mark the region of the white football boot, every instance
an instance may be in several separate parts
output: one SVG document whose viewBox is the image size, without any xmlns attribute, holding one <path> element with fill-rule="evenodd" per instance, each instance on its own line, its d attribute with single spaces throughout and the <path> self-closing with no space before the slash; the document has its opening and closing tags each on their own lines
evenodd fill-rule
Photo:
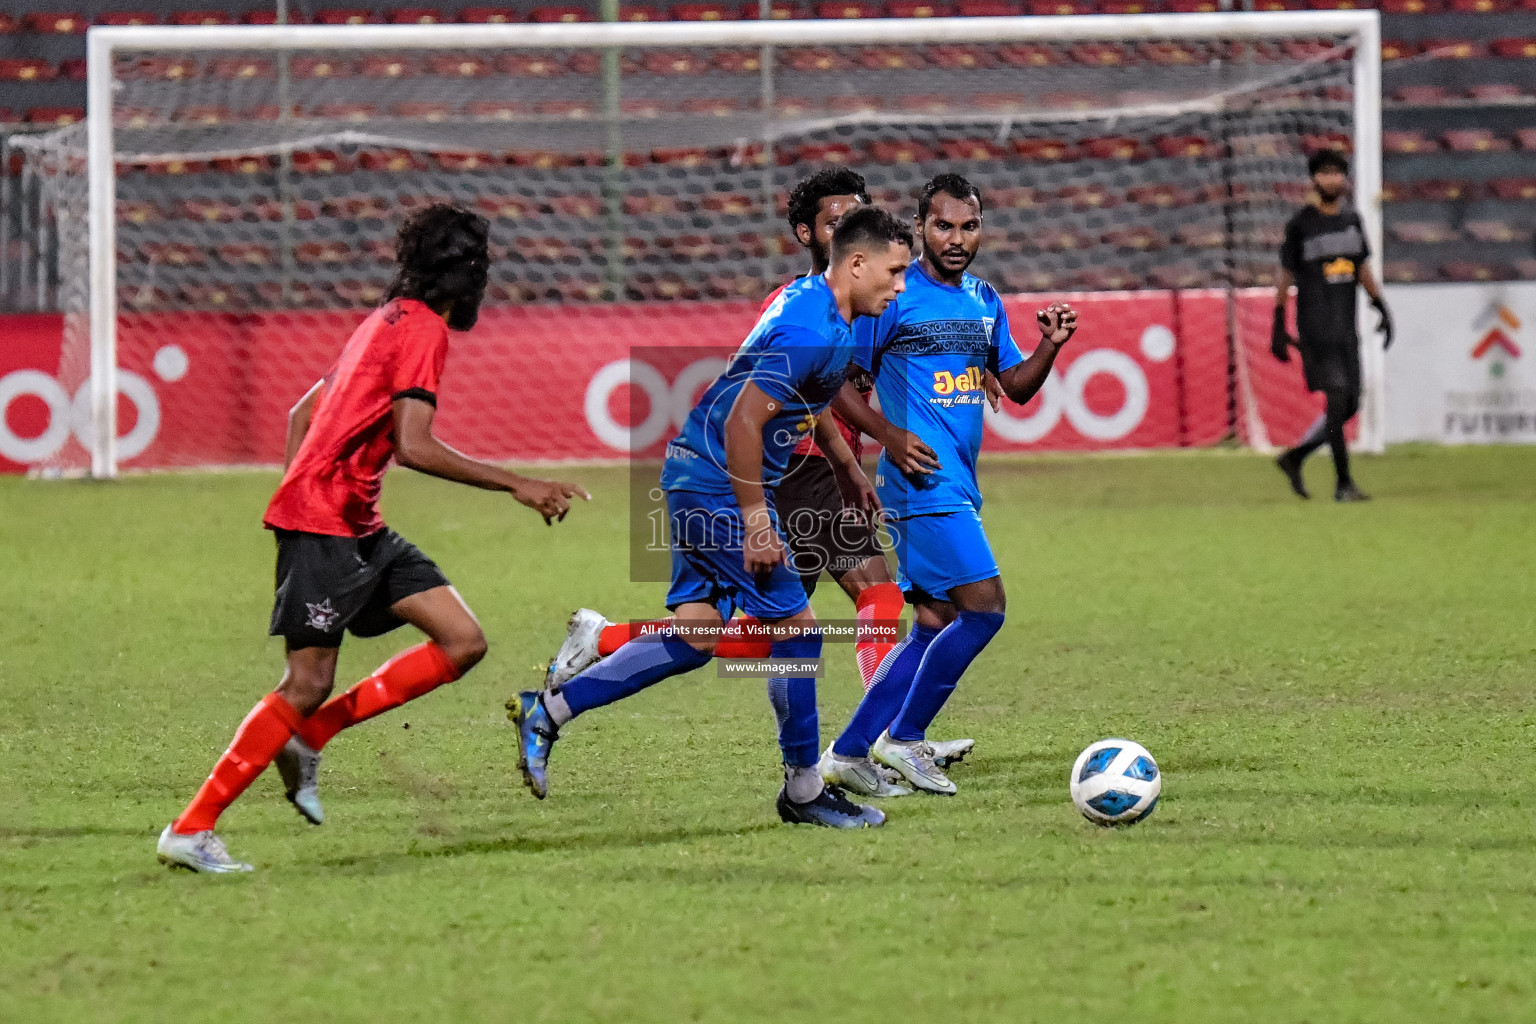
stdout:
<svg viewBox="0 0 1536 1024">
<path fill-rule="evenodd" d="M 925 742 L 904 743 L 890 738 L 889 733 L 885 731 L 875 742 L 871 749 L 871 755 L 873 759 L 893 769 L 915 788 L 928 792 L 943 795 L 955 795 L 957 787 L 934 762 L 930 746 Z"/>
<path fill-rule="evenodd" d="M 196 872 L 209 873 L 253 872 L 253 866 L 233 859 L 222 841 L 210 829 L 187 835 L 173 833 L 172 826 L 168 825 L 162 833 L 157 844 L 158 859 L 162 863 L 172 867 L 182 867 Z"/>
<path fill-rule="evenodd" d="M 935 764 L 942 769 L 954 766 L 962 761 L 973 749 L 975 745 L 975 740 L 970 738 L 929 741 L 929 745 Z"/>
<path fill-rule="evenodd" d="M 599 660 L 598 643 L 601 631 L 613 624 L 599 613 L 589 609 L 578 609 L 571 616 L 568 622 L 567 636 L 546 671 L 545 691 L 556 689 Z"/>
<path fill-rule="evenodd" d="M 818 763 L 818 769 L 825 783 L 838 786 L 854 795 L 873 798 L 891 798 L 910 795 L 915 791 L 901 783 L 893 771 L 875 763 L 869 758 L 845 758 L 838 755 L 829 747 Z"/>
<path fill-rule="evenodd" d="M 308 822 L 317 826 L 323 824 L 324 812 L 318 794 L 318 768 L 322 753 L 313 749 L 297 735 L 293 735 L 287 742 L 274 760 L 284 784 L 286 797 Z"/>
</svg>

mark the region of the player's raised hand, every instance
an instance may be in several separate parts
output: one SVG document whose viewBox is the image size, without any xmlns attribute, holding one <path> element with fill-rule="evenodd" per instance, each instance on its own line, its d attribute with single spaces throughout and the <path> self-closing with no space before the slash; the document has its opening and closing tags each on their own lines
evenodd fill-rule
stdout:
<svg viewBox="0 0 1536 1024">
<path fill-rule="evenodd" d="M 571 506 L 571 499 L 577 496 L 590 501 L 591 495 L 578 485 L 560 482 L 531 479 L 522 479 L 511 492 L 516 500 L 538 512 L 544 519 L 547 525 L 551 525 L 556 521 L 563 521 Z"/>
<path fill-rule="evenodd" d="M 1077 313 L 1070 304 L 1063 302 L 1054 302 L 1048 306 L 1037 311 L 1037 320 L 1043 339 L 1059 346 L 1069 340 L 1075 332 L 1077 323 Z"/>
<path fill-rule="evenodd" d="M 915 434 L 909 431 L 893 427 L 883 441 L 889 458 L 904 475 L 927 475 L 942 468 L 935 452 Z"/>
</svg>

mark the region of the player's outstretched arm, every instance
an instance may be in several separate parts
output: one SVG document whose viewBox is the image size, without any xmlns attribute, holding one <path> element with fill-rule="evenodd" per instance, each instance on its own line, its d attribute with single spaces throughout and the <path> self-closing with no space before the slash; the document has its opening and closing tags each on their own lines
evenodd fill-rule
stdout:
<svg viewBox="0 0 1536 1024">
<path fill-rule="evenodd" d="M 1048 377 L 1059 349 L 1074 335 L 1077 324 L 1077 313 L 1068 303 L 1056 302 L 1037 312 L 1037 320 L 1041 333 L 1040 342 L 1028 359 L 1001 372 L 998 376 L 1005 394 L 1015 403 L 1024 404 L 1038 392 Z"/>
<path fill-rule="evenodd" d="M 725 422 L 724 435 L 728 475 L 745 523 L 744 564 L 747 572 L 764 573 L 786 560 L 785 550 L 768 510 L 765 491 L 762 481 L 763 457 L 763 430 L 779 407 L 779 402 L 764 392 L 749 379 L 741 389 Z"/>
<path fill-rule="evenodd" d="M 816 440 L 834 472 L 845 506 L 856 509 L 867 517 L 875 517 L 880 510 L 880 503 L 876 493 L 831 416 L 823 415 L 818 417 L 814 429 Z"/>
<path fill-rule="evenodd" d="M 845 383 L 830 406 L 843 420 L 873 438 L 885 448 L 890 458 L 900 471 L 908 475 L 925 475 L 942 468 L 935 452 L 915 434 L 892 424 L 870 406 L 851 383 Z"/>
<path fill-rule="evenodd" d="M 290 466 L 299 449 L 312 421 L 314 411 L 325 383 L 323 379 L 316 383 L 290 411 L 288 421 L 285 450 L 285 470 Z"/>
<path fill-rule="evenodd" d="M 490 464 L 471 459 L 439 441 L 431 431 L 436 409 L 431 403 L 418 398 L 400 398 L 393 402 L 394 435 L 396 460 L 401 465 L 432 476 L 481 488 L 506 492 L 544 517 L 546 523 L 563 520 L 570 508 L 570 499 L 577 496 L 590 501 L 590 495 L 578 485 L 527 478 Z"/>
</svg>

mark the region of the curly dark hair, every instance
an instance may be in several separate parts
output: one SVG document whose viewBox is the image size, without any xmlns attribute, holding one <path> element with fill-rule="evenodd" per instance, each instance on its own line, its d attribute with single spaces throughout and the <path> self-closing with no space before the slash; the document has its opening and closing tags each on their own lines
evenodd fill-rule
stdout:
<svg viewBox="0 0 1536 1024">
<path fill-rule="evenodd" d="M 914 237 L 910 226 L 879 206 L 865 205 L 845 213 L 838 222 L 833 234 L 832 251 L 834 260 L 855 247 L 872 243 L 880 244 L 899 243 L 910 249 L 914 246 Z"/>
<path fill-rule="evenodd" d="M 789 195 L 787 219 L 792 229 L 802 224 L 814 229 L 821 200 L 831 196 L 844 195 L 855 195 L 864 205 L 870 202 L 864 177 L 857 172 L 845 167 L 829 167 L 818 171 L 796 184 Z"/>
<path fill-rule="evenodd" d="M 933 197 L 941 193 L 960 200 L 975 199 L 979 212 L 982 207 L 982 199 L 978 188 L 962 175 L 955 173 L 942 173 L 929 180 L 923 187 L 918 198 L 917 216 L 919 221 L 926 220 Z"/>
<path fill-rule="evenodd" d="M 1331 168 L 1348 175 L 1350 167 L 1349 160 L 1341 151 L 1334 149 L 1323 149 L 1312 154 L 1308 160 L 1308 172 L 1309 176 L 1315 175 L 1322 170 Z"/>
<path fill-rule="evenodd" d="M 399 229 L 396 247 L 397 272 L 385 294 L 386 301 L 399 298 L 419 300 L 435 310 L 449 309 L 448 327 L 461 332 L 474 326 L 488 280 L 490 257 L 488 244 L 489 224 L 485 218 L 455 204 L 434 203 L 410 215 Z"/>
</svg>

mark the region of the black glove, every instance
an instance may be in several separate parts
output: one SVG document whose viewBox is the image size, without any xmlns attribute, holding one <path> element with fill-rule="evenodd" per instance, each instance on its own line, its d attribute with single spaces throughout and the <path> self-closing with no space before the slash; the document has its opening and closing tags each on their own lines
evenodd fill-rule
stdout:
<svg viewBox="0 0 1536 1024">
<path fill-rule="evenodd" d="M 1277 360 L 1283 363 L 1289 362 L 1289 348 L 1295 343 L 1286 330 L 1285 317 L 1285 307 L 1277 306 L 1274 311 L 1274 315 L 1271 339 L 1271 352 Z"/>
<path fill-rule="evenodd" d="M 1372 306 L 1378 313 L 1380 317 L 1376 330 L 1383 335 L 1383 351 L 1391 347 L 1394 337 L 1393 321 L 1383 299 L 1379 297 L 1372 300 Z"/>
</svg>

